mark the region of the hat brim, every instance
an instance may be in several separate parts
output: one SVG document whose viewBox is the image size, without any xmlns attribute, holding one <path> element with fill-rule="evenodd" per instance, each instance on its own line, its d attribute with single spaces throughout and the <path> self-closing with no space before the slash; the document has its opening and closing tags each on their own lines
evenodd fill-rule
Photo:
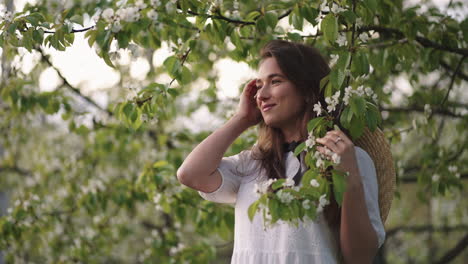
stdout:
<svg viewBox="0 0 468 264">
<path fill-rule="evenodd" d="M 391 205 L 394 196 L 396 183 L 396 174 L 392 155 L 390 145 L 383 132 L 378 128 L 373 132 L 366 127 L 362 135 L 353 143 L 357 146 L 365 150 L 369 155 L 373 161 L 375 166 L 378 181 L 379 201 L 380 214 L 383 224 L 386 221 Z"/>
</svg>

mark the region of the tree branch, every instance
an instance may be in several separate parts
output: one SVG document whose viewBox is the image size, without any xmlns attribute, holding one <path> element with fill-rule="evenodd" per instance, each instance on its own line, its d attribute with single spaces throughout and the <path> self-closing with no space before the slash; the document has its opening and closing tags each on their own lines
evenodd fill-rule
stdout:
<svg viewBox="0 0 468 264">
<path fill-rule="evenodd" d="M 96 26 L 94 25 L 86 28 L 80 29 L 72 29 L 72 31 L 68 33 L 73 33 L 82 32 L 92 29 Z M 53 34 L 57 32 L 54 31 L 50 31 L 44 30 L 44 33 L 49 33 Z"/>
<path fill-rule="evenodd" d="M 407 107 L 381 107 L 379 108 L 383 111 L 396 112 L 425 112 L 424 108 L 416 106 L 409 106 Z M 445 109 L 432 109 L 431 113 L 435 114 L 457 118 L 464 118 L 465 116 L 466 115 L 457 114 Z"/>
<path fill-rule="evenodd" d="M 468 49 L 460 48 L 454 48 L 442 45 L 432 41 L 426 38 L 418 36 L 414 37 L 422 46 L 450 52 L 460 54 L 464 56 L 468 56 Z M 404 38 L 405 34 L 401 31 L 397 29 L 390 28 L 379 26 L 364 26 L 359 29 L 359 32 L 367 31 L 372 30 L 383 33 L 390 33 L 399 36 L 400 38 Z"/>
<path fill-rule="evenodd" d="M 434 263 L 438 264 L 441 264 L 448 263 L 454 259 L 456 257 L 462 253 L 465 248 L 468 247 L 468 234 L 464 234 L 466 235 L 459 241 L 455 247 L 451 249 L 443 256 L 437 261 Z"/>
<path fill-rule="evenodd" d="M 403 177 L 398 179 L 399 183 L 407 184 L 412 183 L 417 183 L 418 181 L 419 180 L 415 177 Z M 459 177 L 461 178 L 459 179 L 464 180 L 468 179 L 468 174 L 464 174 Z"/>
<path fill-rule="evenodd" d="M 450 66 L 449 64 L 442 60 L 441 59 L 440 63 L 444 69 L 445 68 L 448 71 L 455 72 Z M 461 69 L 460 71 L 456 73 L 459 77 L 466 81 L 468 81 L 468 76 L 462 72 L 461 73 Z"/>
<path fill-rule="evenodd" d="M 431 225 L 420 225 L 418 226 L 400 226 L 389 229 L 386 233 L 386 237 L 388 238 L 395 235 L 399 232 L 411 232 L 415 233 L 426 232 L 451 232 L 455 231 L 468 230 L 468 225 L 464 225 L 446 226 L 435 227 Z"/>
<path fill-rule="evenodd" d="M 46 55 L 40 46 L 37 50 L 41 55 L 41 57 L 48 65 L 54 69 L 62 80 L 64 85 L 70 90 L 77 95 L 82 98 L 87 102 L 95 107 L 100 110 L 106 113 L 110 116 L 114 115 L 113 114 L 112 112 L 106 109 L 104 109 L 95 102 L 90 98 L 87 96 L 83 95 L 79 89 L 72 86 L 68 81 L 63 75 L 60 70 L 53 65 L 49 58 L 49 55 Z"/>
<path fill-rule="evenodd" d="M 462 64 L 464 60 L 468 55 L 464 55 L 460 60 L 452 76 L 449 88 L 443 100 L 442 101 L 440 106 L 442 107 L 444 105 L 448 98 L 449 94 L 453 87 L 454 83 L 456 77 L 458 72 L 460 71 L 461 67 Z"/>
</svg>

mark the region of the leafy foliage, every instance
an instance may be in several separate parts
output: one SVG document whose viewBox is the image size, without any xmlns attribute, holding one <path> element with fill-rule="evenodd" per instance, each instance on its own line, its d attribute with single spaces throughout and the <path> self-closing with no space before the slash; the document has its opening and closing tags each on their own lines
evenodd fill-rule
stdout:
<svg viewBox="0 0 468 264">
<path fill-rule="evenodd" d="M 459 199 L 460 206 L 438 211 L 429 224 L 457 225 L 467 218 L 461 197 L 466 193 L 467 147 L 466 63 L 468 35 L 468 18 L 455 19 L 433 7 L 409 6 L 401 1 L 366 0 L 362 1 L 210 1 L 186 0 L 114 1 L 66 1 L 66 6 L 50 1 L 39 1 L 35 4 L 27 3 L 21 11 L 4 15 L 0 23 L 0 44 L 5 62 L 21 61 L 25 53 L 40 56 L 28 74 L 15 67 L 2 68 L 0 98 L 0 149 L 0 188 L 11 197 L 11 208 L 0 220 L 0 246 L 8 263 L 27 261 L 62 263 L 74 262 L 205 263 L 217 259 L 216 237 L 207 238 L 207 234 L 216 233 L 224 241 L 232 240 L 234 217 L 232 208 L 202 200 L 195 191 L 180 185 L 176 178 L 176 170 L 190 150 L 208 135 L 210 131 L 195 132 L 177 125 L 182 117 L 187 117 L 204 105 L 214 115 L 225 119 L 228 110 L 234 110 L 235 104 L 218 98 L 214 65 L 219 59 L 228 58 L 256 67 L 260 48 L 271 39 L 280 38 L 314 45 L 327 57 L 331 57 L 332 72 L 321 84 L 327 98 L 350 89 L 357 92 L 362 87 L 371 88 L 378 100 L 349 97 L 349 103 L 342 110 L 339 122 L 349 129 L 354 139 L 360 135 L 364 126 L 371 128 L 381 127 L 391 141 L 401 190 L 406 190 L 405 183 L 418 183 L 408 191 L 399 191 L 398 196 L 424 206 L 431 205 L 434 199 Z M 108 93 L 109 102 L 103 108 L 59 75 L 64 83 L 51 93 L 38 90 L 39 75 L 48 67 L 54 68 L 43 48 L 48 47 L 64 52 L 75 43 L 75 34 L 82 34 L 89 45 L 104 62 L 118 72 L 122 81 Z M 427 255 L 410 253 L 408 259 L 402 259 L 398 252 L 419 250 L 420 246 L 388 244 L 395 252 L 385 250 L 391 263 L 432 261 L 452 245 L 447 238 L 440 237 L 439 252 L 429 248 Z M 275 199 L 266 200 L 273 221 L 307 216 L 314 219 L 317 211 L 304 209 L 300 201 L 295 200 L 286 208 Z M 151 67 L 144 80 L 132 79 L 126 66 L 115 57 L 126 49 L 150 62 Z M 426 220 L 426 214 L 406 210 L 411 203 L 396 202 L 386 226 L 397 227 L 417 218 Z M 226 155 L 237 153 L 255 143 L 255 130 L 249 130 L 236 140 Z M 154 67 L 151 55 L 164 45 L 170 46 L 173 52 L 160 66 Z M 332 124 L 325 118 L 310 121 L 308 128 L 319 133 Z M 335 171 L 332 176 L 339 198 L 345 189 L 344 176 Z M 207 80 L 207 86 L 191 102 L 189 93 L 196 88 L 198 79 Z M 328 188 L 324 180 L 311 170 L 303 176 L 304 183 L 316 178 L 322 188 Z M 139 87 L 134 97 L 123 100 L 128 94 L 125 81 Z M 412 92 L 402 95 L 397 91 L 405 78 Z M 319 192 L 309 187 L 306 194 L 319 200 Z M 166 73 L 172 80 L 166 84 L 156 79 Z M 452 0 L 449 9 L 459 10 L 462 4 Z M 248 210 L 252 219 L 260 202 Z M 305 162 L 311 167 L 315 163 L 309 156 Z M 284 180 L 273 183 L 273 188 L 279 188 Z M 62 118 L 60 122 L 51 121 L 53 116 Z M 403 241 L 416 238 L 410 234 Z M 284 190 L 294 195 L 295 190 Z"/>
</svg>

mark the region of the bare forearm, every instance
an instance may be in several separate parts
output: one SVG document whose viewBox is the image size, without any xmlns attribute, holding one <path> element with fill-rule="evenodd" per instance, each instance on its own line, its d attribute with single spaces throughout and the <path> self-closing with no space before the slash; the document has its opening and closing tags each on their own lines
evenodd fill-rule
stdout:
<svg viewBox="0 0 468 264">
<path fill-rule="evenodd" d="M 245 120 L 236 115 L 235 115 L 222 126 L 210 135 L 197 146 L 193 150 L 186 158 L 178 170 L 178 177 L 183 179 L 186 183 L 195 180 L 191 178 L 209 175 L 215 171 L 227 149 L 238 136 L 248 128 L 248 125 Z"/>
<path fill-rule="evenodd" d="M 371 263 L 377 251 L 377 235 L 370 221 L 366 205 L 363 186 L 359 172 L 353 172 L 348 176 L 347 189 L 345 193 L 342 208 L 340 238 L 340 246 L 344 257 L 345 263 Z"/>
</svg>

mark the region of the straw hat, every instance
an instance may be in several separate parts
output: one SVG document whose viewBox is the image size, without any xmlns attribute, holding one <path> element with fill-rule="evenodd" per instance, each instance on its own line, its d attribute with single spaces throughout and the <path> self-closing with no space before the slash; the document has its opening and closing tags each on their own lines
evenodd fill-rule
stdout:
<svg viewBox="0 0 468 264">
<path fill-rule="evenodd" d="M 375 166 L 377 177 L 379 190 L 379 205 L 382 222 L 385 223 L 391 206 L 395 190 L 396 180 L 396 176 L 393 159 L 389 144 L 383 132 L 378 128 L 373 132 L 366 127 L 361 137 L 354 141 L 355 145 L 365 150 L 369 155 L 373 161 Z"/>
</svg>

